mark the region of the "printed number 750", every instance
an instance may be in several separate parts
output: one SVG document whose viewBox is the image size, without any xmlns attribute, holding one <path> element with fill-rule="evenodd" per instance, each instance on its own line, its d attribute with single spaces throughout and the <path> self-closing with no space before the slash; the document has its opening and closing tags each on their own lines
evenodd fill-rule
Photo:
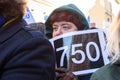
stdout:
<svg viewBox="0 0 120 80">
<path fill-rule="evenodd" d="M 89 60 L 93 62 L 97 61 L 100 57 L 100 51 L 98 45 L 94 42 L 91 42 L 87 43 L 85 50 L 86 50 L 86 54 Z M 78 44 L 73 44 L 72 47 L 72 51 L 71 55 L 73 55 L 77 54 L 77 53 L 81 55 L 83 57 L 79 60 L 75 59 L 77 58 L 72 58 L 73 63 L 80 64 L 84 62 L 85 60 L 85 52 L 82 50 L 75 50 L 75 48 L 80 47 L 82 47 L 82 43 Z M 56 51 L 60 51 L 63 50 L 63 52 L 60 59 L 60 66 L 63 66 L 64 62 L 65 53 L 67 55 L 70 53 L 67 54 L 67 50 L 70 49 L 68 47 L 70 46 L 62 46 L 64 47 L 60 47 L 56 49 Z M 96 57 L 93 58 L 91 55 L 90 50 L 90 46 L 94 46 L 96 51 Z M 69 57 L 67 57 L 67 58 L 68 58 Z"/>
</svg>

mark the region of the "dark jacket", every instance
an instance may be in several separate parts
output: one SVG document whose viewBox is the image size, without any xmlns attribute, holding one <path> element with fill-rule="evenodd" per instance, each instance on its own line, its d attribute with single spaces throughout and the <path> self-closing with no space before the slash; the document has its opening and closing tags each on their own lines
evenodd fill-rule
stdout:
<svg viewBox="0 0 120 80">
<path fill-rule="evenodd" d="M 50 17 L 54 12 L 59 11 L 65 11 L 66 10 L 76 14 L 80 17 L 79 18 L 80 27 L 84 27 L 84 30 L 89 29 L 89 25 L 83 13 L 73 4 L 68 4 L 70 5 L 65 5 L 55 9 L 50 15 L 45 23 L 46 29 L 45 28 L 46 32 L 45 30 L 47 38 L 52 38 L 52 25 L 50 25 Z"/>
<path fill-rule="evenodd" d="M 53 49 L 51 45 L 48 40 L 45 39 L 42 34 L 38 32 L 25 27 L 26 26 L 26 22 L 23 20 L 17 20 L 15 21 L 10 23 L 5 26 L 0 28 L 0 80 L 54 80 L 55 72 L 55 56 L 53 52 Z"/>
<path fill-rule="evenodd" d="M 120 65 L 114 65 L 116 64 L 111 65 L 113 64 L 110 64 L 106 65 L 102 67 L 94 73 L 92 74 L 94 75 L 92 75 L 90 80 L 120 80 Z"/>
</svg>

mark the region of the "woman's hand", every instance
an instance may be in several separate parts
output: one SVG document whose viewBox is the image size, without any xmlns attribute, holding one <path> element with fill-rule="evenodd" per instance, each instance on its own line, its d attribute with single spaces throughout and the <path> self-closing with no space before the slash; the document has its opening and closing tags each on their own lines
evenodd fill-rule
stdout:
<svg viewBox="0 0 120 80">
<path fill-rule="evenodd" d="M 76 76 L 70 71 L 65 68 L 56 68 L 56 80 L 78 80 L 77 76 Z"/>
</svg>

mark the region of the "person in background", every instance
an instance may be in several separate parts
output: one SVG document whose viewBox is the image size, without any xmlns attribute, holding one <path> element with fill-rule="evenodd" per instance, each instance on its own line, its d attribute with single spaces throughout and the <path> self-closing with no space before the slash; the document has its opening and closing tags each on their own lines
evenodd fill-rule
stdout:
<svg viewBox="0 0 120 80">
<path fill-rule="evenodd" d="M 74 31 L 78 31 L 85 30 L 89 29 L 89 25 L 83 13 L 73 4 L 67 4 L 69 5 L 64 5 L 60 7 L 55 9 L 50 15 L 45 23 L 46 29 L 45 28 L 46 32 L 46 34 L 45 32 L 47 38 L 49 39 L 60 35 L 66 33 Z M 61 67 L 60 68 L 56 68 L 56 74 L 57 80 L 78 80 L 76 79 L 83 80 L 89 80 L 89 79 L 91 75 L 90 73 L 90 75 L 80 76 L 76 77 L 71 71 Z"/>
<path fill-rule="evenodd" d="M 29 24 L 29 27 L 38 31 L 42 32 L 44 35 L 44 29 L 45 27 L 44 23 L 40 22 L 37 22 Z"/>
<path fill-rule="evenodd" d="M 27 24 L 23 18 L 23 17 L 25 13 L 27 2 L 27 0 L 0 0 L 0 40 L 0 80 L 49 80 L 54 80 L 55 74 L 55 57 L 52 45 L 51 44 L 48 40 L 44 38 L 42 34 L 37 31 L 31 29 L 24 26 L 27 26 Z"/>
<path fill-rule="evenodd" d="M 110 62 L 110 63 L 104 66 L 99 69 L 94 73 L 93 74 L 90 79 L 91 80 L 119 80 L 120 78 L 120 10 L 117 16 L 114 20 L 109 27 L 107 31 L 107 45 L 106 47 Z"/>
</svg>

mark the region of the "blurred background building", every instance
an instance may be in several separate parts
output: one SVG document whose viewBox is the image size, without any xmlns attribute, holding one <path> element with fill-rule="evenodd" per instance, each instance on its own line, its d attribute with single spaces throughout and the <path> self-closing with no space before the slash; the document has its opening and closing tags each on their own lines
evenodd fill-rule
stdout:
<svg viewBox="0 0 120 80">
<path fill-rule="evenodd" d="M 43 22 L 43 24 L 49 15 L 53 10 L 54 9 L 60 6 L 67 4 L 72 3 L 79 7 L 81 11 L 85 14 L 86 18 L 88 21 L 90 25 L 90 27 L 105 28 L 107 28 L 109 26 L 113 19 L 116 15 L 117 13 L 120 9 L 120 0 L 29 0 L 28 7 L 33 17 L 35 22 Z"/>
</svg>

